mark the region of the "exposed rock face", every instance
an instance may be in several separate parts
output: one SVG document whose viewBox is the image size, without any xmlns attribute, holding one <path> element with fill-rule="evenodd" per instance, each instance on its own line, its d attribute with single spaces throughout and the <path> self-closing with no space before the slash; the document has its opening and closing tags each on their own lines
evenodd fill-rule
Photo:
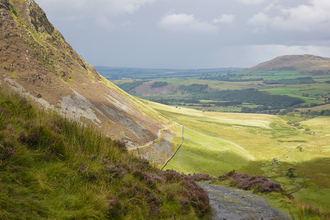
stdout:
<svg viewBox="0 0 330 220">
<path fill-rule="evenodd" d="M 157 144 L 163 144 L 168 148 L 168 141 L 158 139 L 158 132 L 172 122 L 123 91 L 97 73 L 94 68 L 85 62 L 73 49 L 47 19 L 45 12 L 32 0 L 0 0 L 0 85 L 9 87 L 18 92 L 38 102 L 47 108 L 52 108 L 69 117 L 84 123 L 92 123 L 112 138 L 124 140 L 136 148 L 153 141 Z M 159 164 L 165 162 L 166 157 Z M 156 152 L 148 152 L 153 154 Z"/>
<path fill-rule="evenodd" d="M 325 74 L 329 73 L 330 75 L 330 58 L 328 58 L 317 56 L 310 55 L 306 54 L 307 55 L 291 55 L 281 56 L 266 62 L 260 64 L 249 69 L 254 70 L 292 70 L 306 72 L 312 72 L 321 71 Z"/>
</svg>

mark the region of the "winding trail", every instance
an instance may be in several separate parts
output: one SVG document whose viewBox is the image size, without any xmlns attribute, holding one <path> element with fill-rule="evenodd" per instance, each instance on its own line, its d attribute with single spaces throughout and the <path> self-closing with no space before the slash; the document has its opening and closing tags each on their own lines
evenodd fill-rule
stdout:
<svg viewBox="0 0 330 220">
<path fill-rule="evenodd" d="M 169 161 L 173 159 L 176 154 L 181 147 L 184 140 L 184 135 L 183 137 L 184 131 L 184 127 L 182 124 L 182 138 L 181 142 L 178 147 L 174 153 L 164 164 L 160 169 L 160 170 L 164 170 L 162 169 L 167 165 Z"/>
<path fill-rule="evenodd" d="M 252 193 L 252 192 L 220 185 L 212 185 L 208 183 L 204 182 L 198 182 L 197 184 L 201 187 L 207 192 L 213 212 L 212 220 L 242 220 L 253 219 L 276 220 L 289 220 L 290 218 L 279 211 L 270 206 L 267 200 L 261 196 Z"/>
<path fill-rule="evenodd" d="M 290 195 L 299 191 L 304 188 L 300 186 L 302 185 L 299 185 L 299 188 L 296 190 L 292 192 L 289 192 Z"/>
<path fill-rule="evenodd" d="M 161 135 L 161 132 L 164 130 L 168 129 L 168 127 L 163 127 L 165 128 L 160 129 L 157 134 L 158 138 L 157 136 L 157 139 L 154 140 L 149 142 L 146 144 L 142 146 L 139 146 L 133 147 L 127 150 L 129 151 L 137 149 L 141 149 L 147 147 L 155 142 L 160 139 Z"/>
<path fill-rule="evenodd" d="M 279 160 L 278 158 L 277 160 L 273 160 L 274 162 L 275 163 L 279 166 L 283 175 L 285 175 L 282 165 L 280 164 L 278 160 Z"/>
<path fill-rule="evenodd" d="M 290 184 L 291 186 L 294 182 L 295 184 L 295 180 L 292 176 L 291 180 L 292 178 L 292 182 Z"/>
<path fill-rule="evenodd" d="M 276 159 L 274 157 L 273 162 L 277 164 L 281 169 L 282 174 L 285 175 L 284 171 L 282 166 L 279 162 L 280 159 L 284 159 L 286 158 L 282 158 Z M 291 192 L 288 192 L 291 196 L 292 194 L 297 192 L 301 190 L 302 188 L 303 190 L 303 188 L 300 184 L 298 189 Z M 291 185 L 295 183 L 295 178 L 293 177 L 291 177 L 292 181 L 290 184 Z M 270 169 L 272 170 L 275 168 Z"/>
</svg>

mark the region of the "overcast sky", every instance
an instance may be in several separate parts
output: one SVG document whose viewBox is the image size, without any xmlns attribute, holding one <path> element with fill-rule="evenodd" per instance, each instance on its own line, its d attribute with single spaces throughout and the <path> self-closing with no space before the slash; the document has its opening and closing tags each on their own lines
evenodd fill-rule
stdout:
<svg viewBox="0 0 330 220">
<path fill-rule="evenodd" d="M 49 19 L 79 54 L 90 64 L 96 66 L 125 67 L 161 68 L 205 68 L 228 67 L 250 67 L 281 55 L 308 54 L 330 57 L 330 0 L 35 0 L 45 11 Z"/>
</svg>

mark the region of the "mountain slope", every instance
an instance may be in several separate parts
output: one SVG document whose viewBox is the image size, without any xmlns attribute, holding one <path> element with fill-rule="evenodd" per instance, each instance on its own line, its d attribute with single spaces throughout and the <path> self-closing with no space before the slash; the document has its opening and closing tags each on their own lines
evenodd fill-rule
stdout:
<svg viewBox="0 0 330 220">
<path fill-rule="evenodd" d="M 145 159 L 136 157 L 126 152 L 125 145 L 115 140 L 111 140 L 103 134 L 90 126 L 83 126 L 78 122 L 65 119 L 52 111 L 46 112 L 34 103 L 27 100 L 0 87 L 0 220 L 16 219 L 142 219 L 208 219 L 210 208 L 207 194 L 189 177 L 173 171 L 162 171 L 152 166 Z"/>
<path fill-rule="evenodd" d="M 291 55 L 281 56 L 271 60 L 250 68 L 252 70 L 291 70 L 307 72 L 319 71 L 323 71 L 329 73 L 330 71 L 330 58 L 328 58 L 317 56 L 309 55 L 305 54 L 307 55 Z"/>
<path fill-rule="evenodd" d="M 122 140 L 130 148 L 138 148 L 156 139 L 160 144 L 166 140 L 159 140 L 158 131 L 163 129 L 172 137 L 172 130 L 166 129 L 172 122 L 123 91 L 97 73 L 94 68 L 85 62 L 64 39 L 48 20 L 43 10 L 32 0 L 0 0 L 0 27 L 2 31 L 0 37 L 0 82 L 2 86 L 7 86 L 46 107 L 54 109 L 67 117 L 75 119 L 87 124 L 93 124 L 110 137 Z M 168 158 L 175 147 L 167 143 L 162 150 L 163 154 L 148 151 L 148 155 L 142 155 L 160 165 Z"/>
</svg>

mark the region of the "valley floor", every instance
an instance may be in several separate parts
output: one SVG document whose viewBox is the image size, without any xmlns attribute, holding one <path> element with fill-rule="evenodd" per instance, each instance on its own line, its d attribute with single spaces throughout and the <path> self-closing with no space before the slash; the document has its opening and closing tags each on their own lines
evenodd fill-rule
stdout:
<svg viewBox="0 0 330 220">
<path fill-rule="evenodd" d="M 234 169 L 238 173 L 247 173 L 251 175 L 260 175 L 269 177 L 271 181 L 280 183 L 285 190 L 292 193 L 297 201 L 318 207 L 322 211 L 330 210 L 330 117 L 318 117 L 307 120 L 302 117 L 277 116 L 271 115 L 204 112 L 191 109 L 173 107 L 146 101 L 149 105 L 172 120 L 185 126 L 183 137 L 184 141 L 176 155 L 167 165 L 165 169 L 172 169 L 189 174 L 198 173 L 206 173 L 217 177 Z M 288 171 L 292 167 L 294 180 L 288 177 Z M 277 203 L 279 207 L 285 209 L 284 205 Z"/>
</svg>

